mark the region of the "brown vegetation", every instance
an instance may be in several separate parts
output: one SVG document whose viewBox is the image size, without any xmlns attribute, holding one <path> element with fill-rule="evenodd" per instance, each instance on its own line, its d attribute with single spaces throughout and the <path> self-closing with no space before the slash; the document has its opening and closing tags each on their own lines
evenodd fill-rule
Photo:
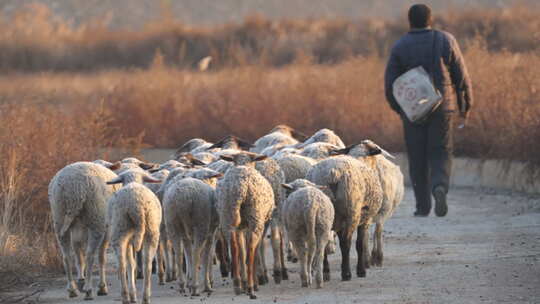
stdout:
<svg viewBox="0 0 540 304">
<path fill-rule="evenodd" d="M 162 53 L 166 65 L 182 68 L 194 68 L 199 60 L 209 55 L 213 57 L 212 67 L 219 68 L 250 64 L 270 66 L 282 66 L 296 62 L 299 58 L 308 57 L 314 63 L 333 64 L 358 56 L 385 56 L 392 43 L 408 28 L 404 19 L 394 20 L 366 19 L 355 21 L 343 19 L 293 20 L 274 21 L 258 16 L 248 18 L 242 23 L 210 28 L 191 28 L 169 17 L 147 25 L 140 31 L 120 30 L 110 30 L 102 23 L 85 24 L 73 29 L 64 21 L 52 16 L 45 6 L 32 5 L 8 18 L 0 19 L 0 71 L 70 71 L 75 72 L 122 68 L 146 68 L 150 66 L 156 53 Z M 540 50 L 540 22 L 537 17 L 540 13 L 540 7 L 515 7 L 507 9 L 474 9 L 467 11 L 448 11 L 436 17 L 436 27 L 451 31 L 466 49 L 471 40 L 483 40 L 490 51 L 528 52 Z"/>
<path fill-rule="evenodd" d="M 73 29 L 55 22 L 42 10 L 43 15 L 18 15 L 14 22 L 0 21 L 0 69 L 4 72 L 0 77 L 0 269 L 8 274 L 10 267 L 21 265 L 59 265 L 48 209 L 47 184 L 55 172 L 70 162 L 100 158 L 115 160 L 119 155 L 103 155 L 103 147 L 138 147 L 142 144 L 158 147 L 175 147 L 192 137 L 201 137 L 212 141 L 230 133 L 253 140 L 279 123 L 289 124 L 307 133 L 323 127 L 334 129 L 349 144 L 369 137 L 391 151 L 403 150 L 400 120 L 386 105 L 382 89 L 385 54 L 391 42 L 405 30 L 404 24 L 366 21 L 358 23 L 324 20 L 270 22 L 259 18 L 213 30 L 189 29 L 174 23 L 150 25 L 140 32 L 116 32 L 92 26 Z M 450 13 L 438 19 L 441 27 L 454 33 L 465 43 L 465 54 L 473 80 L 476 100 L 468 126 L 464 131 L 456 132 L 457 154 L 466 156 L 526 161 L 540 168 L 540 103 L 538 99 L 540 60 L 538 36 L 540 24 L 536 12 L 515 8 L 510 13 L 496 10 Z M 204 73 L 178 67 L 190 67 L 207 54 L 214 57 L 214 69 Z"/>
</svg>

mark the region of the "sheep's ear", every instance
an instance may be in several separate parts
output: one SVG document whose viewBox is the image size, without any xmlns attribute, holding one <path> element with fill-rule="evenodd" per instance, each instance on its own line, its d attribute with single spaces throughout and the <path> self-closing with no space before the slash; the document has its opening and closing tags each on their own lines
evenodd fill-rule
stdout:
<svg viewBox="0 0 540 304">
<path fill-rule="evenodd" d="M 347 147 L 342 149 L 334 150 L 329 151 L 329 155 L 333 156 L 338 155 L 345 155 L 349 153 L 350 151 L 355 145 L 351 145 Z"/>
<path fill-rule="evenodd" d="M 289 184 L 282 183 L 281 186 L 286 189 L 289 190 L 293 190 L 294 188 Z"/>
<path fill-rule="evenodd" d="M 121 176 L 119 176 L 111 180 L 106 182 L 106 184 L 111 185 L 121 183 L 123 182 L 123 177 Z"/>
<path fill-rule="evenodd" d="M 234 157 L 227 155 L 220 155 L 220 159 L 226 161 L 230 162 L 234 162 Z"/>
<path fill-rule="evenodd" d="M 158 165 L 154 163 L 140 163 L 139 166 L 141 168 L 144 170 L 149 170 L 154 168 Z"/>
<path fill-rule="evenodd" d="M 255 146 L 251 143 L 235 136 L 233 137 L 239 147 L 243 150 L 249 150 L 249 149 L 254 147 Z"/>
<path fill-rule="evenodd" d="M 249 156 L 251 157 L 251 158 L 253 162 L 261 161 L 267 159 L 268 157 L 269 156 L 258 154 L 254 154 Z"/>
<path fill-rule="evenodd" d="M 330 189 L 326 186 L 320 185 L 316 185 L 316 186 L 319 190 L 324 191 L 328 190 Z"/>
<path fill-rule="evenodd" d="M 382 149 L 376 145 L 372 144 L 366 144 L 367 151 L 367 155 L 369 156 L 373 156 L 378 155 L 382 153 Z"/>
<path fill-rule="evenodd" d="M 297 131 L 293 129 L 291 129 L 291 133 L 294 138 L 300 141 L 305 141 L 308 137 L 304 134 L 301 132 Z"/>
<path fill-rule="evenodd" d="M 108 165 L 108 169 L 112 170 L 113 171 L 117 170 L 121 168 L 122 164 L 122 163 L 118 161 L 114 163 L 109 166 Z"/>
<path fill-rule="evenodd" d="M 194 166 L 206 166 L 207 164 L 194 157 L 191 153 L 188 153 L 182 156 L 186 157 L 189 160 L 190 164 Z"/>
<path fill-rule="evenodd" d="M 214 178 L 219 178 L 223 177 L 223 174 L 219 172 L 215 171 L 217 172 L 212 173 L 209 177 L 209 179 Z"/>
<path fill-rule="evenodd" d="M 143 182 L 150 183 L 160 183 L 163 181 L 158 179 L 157 179 L 150 176 L 145 175 L 144 177 L 143 175 Z"/>
<path fill-rule="evenodd" d="M 207 150 L 209 150 L 217 148 L 222 148 L 225 142 L 230 136 L 227 136 L 223 138 L 219 141 L 215 143 L 211 146 L 206 149 Z"/>
</svg>

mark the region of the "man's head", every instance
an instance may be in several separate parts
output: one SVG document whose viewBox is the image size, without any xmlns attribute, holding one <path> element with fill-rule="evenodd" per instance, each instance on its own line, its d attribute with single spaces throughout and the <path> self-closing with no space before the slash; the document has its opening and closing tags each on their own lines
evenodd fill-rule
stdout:
<svg viewBox="0 0 540 304">
<path fill-rule="evenodd" d="M 409 10 L 408 15 L 409 23 L 411 28 L 424 28 L 432 25 L 432 20 L 431 9 L 427 5 L 423 4 L 416 4 L 411 6 Z"/>
</svg>

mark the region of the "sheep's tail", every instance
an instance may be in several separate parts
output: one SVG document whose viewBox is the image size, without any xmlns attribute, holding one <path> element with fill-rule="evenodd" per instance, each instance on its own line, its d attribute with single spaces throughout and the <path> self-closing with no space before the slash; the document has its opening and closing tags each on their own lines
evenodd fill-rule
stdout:
<svg viewBox="0 0 540 304">
<path fill-rule="evenodd" d="M 74 220 L 74 216 L 70 215 L 66 215 L 64 218 L 63 224 L 60 230 L 60 237 L 64 237 L 65 234 L 69 231 L 72 224 Z"/>
<path fill-rule="evenodd" d="M 304 218 L 306 225 L 307 234 L 306 239 L 307 244 L 308 242 L 308 247 L 314 246 L 316 243 L 316 225 L 317 217 L 319 206 L 317 205 L 313 205 L 308 207 L 307 208 L 307 212 L 304 213 Z"/>
<path fill-rule="evenodd" d="M 146 224 L 146 219 L 143 211 L 140 207 L 138 208 L 132 208 L 128 210 L 128 215 L 135 227 L 135 231 L 133 235 L 132 242 L 134 248 L 136 252 L 141 250 L 145 234 Z"/>
</svg>

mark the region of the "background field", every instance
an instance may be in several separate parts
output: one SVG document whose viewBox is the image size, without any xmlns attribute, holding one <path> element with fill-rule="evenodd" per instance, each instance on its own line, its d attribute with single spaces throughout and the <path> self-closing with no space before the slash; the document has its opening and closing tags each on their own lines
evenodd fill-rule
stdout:
<svg viewBox="0 0 540 304">
<path fill-rule="evenodd" d="M 231 133 L 253 141 L 278 123 L 286 123 L 308 134 L 322 127 L 332 128 L 349 144 L 369 137 L 391 151 L 403 151 L 401 121 L 386 105 L 382 89 L 382 77 L 389 47 L 407 28 L 403 19 L 389 19 L 392 14 L 381 9 L 379 14 L 321 14 L 322 18 L 281 20 L 269 9 L 268 14 L 241 19 L 246 13 L 236 12 L 233 24 L 197 27 L 175 9 L 154 18 L 149 7 L 148 23 L 130 24 L 114 14 L 108 23 L 90 20 L 109 6 L 78 7 L 84 16 L 72 15 L 70 9 L 77 1 L 49 1 L 53 11 L 72 20 L 66 20 L 53 14 L 46 6 L 35 5 L 16 10 L 23 1 L 3 1 L 1 9 L 8 14 L 0 19 L 0 147 L 0 280 L 12 280 L 10 273 L 22 265 L 37 270 L 58 269 L 59 262 L 48 213 L 47 184 L 55 172 L 70 162 L 102 158 L 114 160 L 122 155 L 102 154 L 106 147 L 122 147 L 134 152 L 143 146 L 176 147 L 191 137 L 202 137 L 212 141 Z M 461 43 L 473 80 L 476 100 L 467 130 L 456 132 L 456 154 L 484 159 L 496 158 L 529 162 L 532 179 L 540 163 L 540 104 L 538 99 L 540 87 L 540 32 L 539 7 L 522 6 L 478 8 L 464 7 L 438 11 L 437 27 L 454 33 Z M 230 20 L 205 15 L 206 10 L 201 6 L 198 14 L 193 13 L 192 18 L 204 24 L 213 24 Z M 199 59 L 212 55 L 213 60 L 208 71 L 200 72 L 195 68 Z M 342 11 L 353 12 L 350 2 L 342 1 Z M 13 280 L 0 286 L 12 286 L 18 282 Z M 144 11 L 145 1 L 137 9 Z"/>
</svg>

